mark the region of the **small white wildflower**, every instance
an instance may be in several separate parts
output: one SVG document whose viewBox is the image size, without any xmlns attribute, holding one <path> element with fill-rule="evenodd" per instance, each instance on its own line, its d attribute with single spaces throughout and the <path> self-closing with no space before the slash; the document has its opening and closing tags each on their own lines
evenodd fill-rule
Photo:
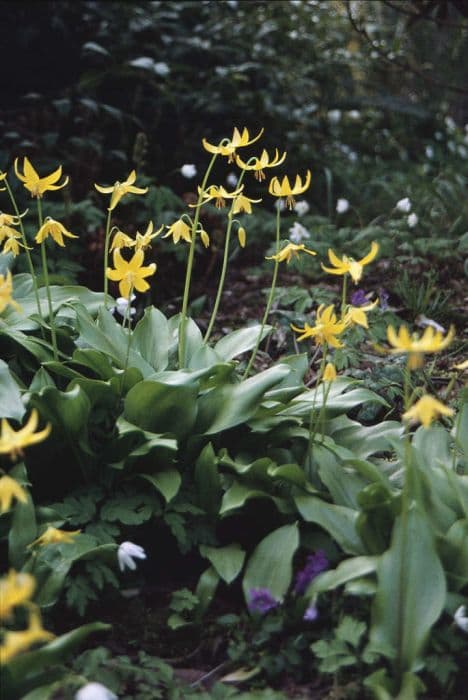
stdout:
<svg viewBox="0 0 468 700">
<path fill-rule="evenodd" d="M 414 228 L 418 223 L 419 220 L 417 215 L 413 212 L 407 218 L 407 223 L 410 228 Z"/>
<path fill-rule="evenodd" d="M 279 198 L 275 203 L 275 208 L 280 211 L 284 211 L 286 207 L 286 206 L 285 202 L 283 198 Z"/>
<path fill-rule="evenodd" d="M 430 326 L 435 330 L 441 333 L 445 333 L 446 329 L 441 325 L 432 319 L 428 318 L 423 314 L 419 314 L 415 320 L 415 324 L 421 327 L 426 327 Z"/>
<path fill-rule="evenodd" d="M 347 212 L 349 209 L 350 205 L 348 200 L 344 198 L 340 198 L 337 200 L 336 207 L 336 211 L 339 215 L 340 214 Z"/>
<path fill-rule="evenodd" d="M 327 115 L 328 119 L 331 123 L 336 124 L 340 122 L 342 114 L 341 110 L 337 109 L 333 109 L 335 110 L 330 110 Z"/>
<path fill-rule="evenodd" d="M 197 172 L 196 166 L 193 164 L 184 164 L 180 169 L 181 174 L 185 177 L 185 178 L 190 179 L 196 176 Z"/>
<path fill-rule="evenodd" d="M 358 156 L 356 152 L 352 151 L 351 150 L 348 154 L 348 158 L 351 162 L 355 162 L 358 160 Z"/>
<path fill-rule="evenodd" d="M 90 682 L 83 686 L 74 696 L 75 700 L 118 700 L 117 696 L 105 686 L 97 682 Z"/>
<path fill-rule="evenodd" d="M 397 202 L 396 205 L 396 209 L 401 212 L 406 213 L 408 213 L 411 209 L 412 205 L 411 200 L 407 197 L 405 197 Z"/>
<path fill-rule="evenodd" d="M 308 202 L 304 200 L 297 201 L 294 207 L 295 212 L 300 216 L 302 216 L 308 212 L 310 208 Z"/>
<path fill-rule="evenodd" d="M 463 145 L 458 145 L 457 149 L 458 153 L 461 158 L 466 159 L 468 156 L 468 152 L 467 148 Z"/>
<path fill-rule="evenodd" d="M 454 622 L 460 629 L 466 633 L 468 633 L 468 616 L 466 616 L 466 605 L 461 605 L 463 606 L 458 607 L 454 615 Z"/>
<path fill-rule="evenodd" d="M 359 120 L 361 116 L 361 115 L 360 111 L 356 110 L 350 110 L 348 113 L 348 117 L 353 120 Z"/>
<path fill-rule="evenodd" d="M 445 125 L 449 133 L 453 133 L 456 129 L 456 124 L 452 117 L 448 116 L 446 116 L 444 122 L 445 120 Z"/>
<path fill-rule="evenodd" d="M 234 172 L 231 172 L 227 175 L 226 180 L 227 184 L 231 187 L 236 187 L 238 181 L 238 177 L 237 176 Z"/>
<path fill-rule="evenodd" d="M 433 159 L 434 157 L 434 150 L 432 146 L 428 145 L 425 149 L 425 154 L 428 159 Z"/>
<path fill-rule="evenodd" d="M 456 151 L 456 146 L 455 142 L 451 141 L 450 140 L 447 144 L 448 149 L 451 153 L 455 153 Z"/>
<path fill-rule="evenodd" d="M 293 226 L 289 230 L 289 238 L 292 243 L 299 244 L 304 239 L 310 238 L 310 234 L 308 230 L 304 226 L 298 222 L 295 222 Z"/>
<path fill-rule="evenodd" d="M 123 317 L 127 316 L 128 303 L 128 299 L 123 297 L 118 297 L 116 300 L 116 306 L 112 310 L 112 314 L 114 311 Z M 130 316 L 134 316 L 136 313 L 136 309 L 132 307 L 130 309 Z M 132 294 L 130 302 L 131 303 L 136 299 L 136 295 Z"/>
<path fill-rule="evenodd" d="M 163 77 L 168 75 L 170 72 L 170 68 L 166 62 L 158 62 L 154 64 L 153 69 L 155 73 Z"/>
<path fill-rule="evenodd" d="M 122 572 L 127 567 L 132 570 L 136 570 L 136 564 L 133 560 L 133 558 L 140 559 L 146 559 L 146 554 L 143 548 L 140 546 L 131 542 L 124 542 L 119 545 L 117 556 L 120 569 Z"/>
</svg>

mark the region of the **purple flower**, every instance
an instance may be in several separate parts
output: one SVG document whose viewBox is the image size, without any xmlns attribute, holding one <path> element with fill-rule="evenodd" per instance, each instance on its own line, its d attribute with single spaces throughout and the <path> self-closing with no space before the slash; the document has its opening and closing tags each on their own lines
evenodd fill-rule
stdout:
<svg viewBox="0 0 468 700">
<path fill-rule="evenodd" d="M 263 614 L 279 606 L 279 601 L 275 599 L 267 588 L 253 588 L 249 590 L 249 594 L 248 608 L 250 612 L 257 612 Z"/>
<path fill-rule="evenodd" d="M 367 304 L 368 303 L 368 299 L 364 290 L 363 289 L 359 289 L 355 291 L 354 291 L 352 295 L 351 296 L 351 304 L 354 306 L 363 306 Z"/>
<path fill-rule="evenodd" d="M 294 591 L 297 594 L 302 595 L 316 576 L 320 573 L 328 568 L 329 562 L 323 550 L 317 550 L 316 552 L 308 557 L 306 561 L 306 565 L 298 574 L 296 580 Z"/>
<path fill-rule="evenodd" d="M 384 288 L 380 288 L 379 291 L 380 308 L 384 311 L 388 309 L 389 305 L 388 303 L 389 299 L 389 294 Z"/>
<path fill-rule="evenodd" d="M 315 605 L 311 604 L 307 609 L 304 614 L 303 619 L 306 621 L 313 621 L 317 619 L 318 617 L 318 611 Z"/>
</svg>

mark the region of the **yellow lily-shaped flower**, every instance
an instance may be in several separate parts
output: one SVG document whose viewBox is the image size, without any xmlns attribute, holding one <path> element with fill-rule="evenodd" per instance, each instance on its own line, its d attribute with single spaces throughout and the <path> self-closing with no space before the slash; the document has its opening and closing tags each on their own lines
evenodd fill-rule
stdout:
<svg viewBox="0 0 468 700">
<path fill-rule="evenodd" d="M 45 546 L 53 544 L 59 544 L 64 543 L 68 544 L 74 542 L 74 538 L 81 533 L 81 530 L 71 531 L 66 531 L 55 528 L 51 526 L 48 526 L 44 533 L 30 544 L 29 547 L 32 547 L 36 545 L 41 546 Z"/>
<path fill-rule="evenodd" d="M 115 269 L 107 268 L 107 277 L 111 280 L 119 283 L 119 291 L 121 296 L 128 299 L 133 290 L 140 292 L 144 292 L 148 290 L 150 286 L 145 278 L 154 274 L 157 266 L 154 262 L 147 266 L 143 266 L 144 256 L 144 252 L 141 250 L 136 251 L 130 261 L 126 261 L 121 255 L 120 250 L 116 249 L 113 253 L 113 260 Z"/>
<path fill-rule="evenodd" d="M 25 426 L 17 431 L 11 427 L 7 419 L 3 418 L 1 422 L 0 449 L 0 454 L 9 454 L 12 460 L 23 456 L 23 448 L 41 442 L 47 438 L 51 431 L 51 425 L 49 422 L 42 431 L 35 432 L 38 424 L 38 413 L 36 409 L 33 409 L 29 418 Z"/>
<path fill-rule="evenodd" d="M 368 329 L 367 313 L 375 308 L 378 304 L 379 300 L 377 298 L 375 301 L 369 304 L 362 306 L 348 306 L 344 318 L 344 322 L 348 325 L 356 324 Z"/>
<path fill-rule="evenodd" d="M 114 229 L 115 231 L 110 248 L 111 253 L 114 249 L 127 248 L 135 247 L 137 241 L 130 236 L 119 229 Z"/>
<path fill-rule="evenodd" d="M 328 255 L 330 262 L 334 267 L 330 269 L 322 264 L 322 269 L 329 274 L 342 275 L 349 273 L 355 284 L 361 279 L 364 266 L 365 266 L 374 260 L 379 250 L 379 244 L 374 241 L 368 254 L 361 259 L 357 261 L 352 258 L 345 255 L 341 259 L 336 255 L 332 249 L 328 249 Z"/>
<path fill-rule="evenodd" d="M 238 234 L 239 245 L 243 248 L 245 248 L 246 242 L 246 232 L 244 228 L 245 227 L 239 227 L 237 232 Z"/>
<path fill-rule="evenodd" d="M 286 151 L 280 158 L 278 149 L 275 149 L 275 155 L 271 160 L 266 149 L 263 149 L 261 156 L 252 158 L 248 162 L 244 162 L 236 153 L 235 159 L 237 164 L 241 169 L 249 171 L 254 171 L 254 177 L 260 181 L 267 179 L 265 173 L 263 172 L 265 168 L 277 167 L 283 163 L 286 157 Z"/>
<path fill-rule="evenodd" d="M 0 182 L 1 182 L 6 179 L 7 175 L 7 173 L 2 171 L 0 171 Z M 0 191 L 5 191 L 6 188 L 4 187 L 0 187 Z"/>
<path fill-rule="evenodd" d="M 20 251 L 20 247 L 25 248 L 25 246 L 18 240 L 22 238 L 21 232 L 20 232 L 5 224 L 0 226 L 0 244 L 3 244 L 3 248 L 2 252 L 5 254 L 11 252 L 16 257 Z"/>
<path fill-rule="evenodd" d="M 5 213 L 0 213 L 0 228 L 4 226 L 18 226 L 22 217 L 27 213 L 27 211 L 19 216 L 14 215 Z"/>
<path fill-rule="evenodd" d="M 344 346 L 339 341 L 336 336 L 340 335 L 346 328 L 346 324 L 342 321 L 338 321 L 335 313 L 333 304 L 327 307 L 323 304 L 318 307 L 316 318 L 316 322 L 314 326 L 305 323 L 304 328 L 299 328 L 291 325 L 292 330 L 301 334 L 296 340 L 301 341 L 310 337 L 314 338 L 316 345 L 328 344 L 330 346 L 339 348 Z"/>
<path fill-rule="evenodd" d="M 183 219 L 179 219 L 170 226 L 166 226 L 168 230 L 166 234 L 161 238 L 166 238 L 172 235 L 173 242 L 177 244 L 181 239 L 187 241 L 185 242 L 191 243 L 192 239 L 191 234 L 191 227 L 187 225 Z"/>
<path fill-rule="evenodd" d="M 322 381 L 327 382 L 332 382 L 336 380 L 337 376 L 337 374 L 335 366 L 330 362 L 329 361 L 326 365 L 325 369 L 323 374 Z"/>
<path fill-rule="evenodd" d="M 430 326 L 426 328 L 421 337 L 417 333 L 410 334 L 407 327 L 402 325 L 398 330 L 398 335 L 392 326 L 387 327 L 387 338 L 389 343 L 393 348 L 387 351 L 392 354 L 400 354 L 404 353 L 408 354 L 408 365 L 409 369 L 416 369 L 422 366 L 423 362 L 423 354 L 430 353 L 439 352 L 446 348 L 451 342 L 455 334 L 455 330 L 453 325 L 445 337 L 441 333 Z"/>
<path fill-rule="evenodd" d="M 150 247 L 152 240 L 160 234 L 164 227 L 165 226 L 161 226 L 158 230 L 153 233 L 154 226 L 152 220 L 148 224 L 144 235 L 137 231 L 135 245 L 137 250 L 145 250 Z"/>
<path fill-rule="evenodd" d="M 244 213 L 251 214 L 252 212 L 252 203 L 258 203 L 262 201 L 262 199 L 251 199 L 244 195 L 240 194 L 234 199 L 233 203 L 232 214 Z"/>
<path fill-rule="evenodd" d="M 223 139 L 217 146 L 209 143 L 204 137 L 202 140 L 203 147 L 209 152 L 213 154 L 217 154 L 228 157 L 228 162 L 232 162 L 237 148 L 245 147 L 254 143 L 262 136 L 264 130 L 263 127 L 255 137 L 251 139 L 247 128 L 243 129 L 242 134 L 235 126 L 231 139 Z"/>
<path fill-rule="evenodd" d="M 109 212 L 113 210 L 124 196 L 129 193 L 136 194 L 145 194 L 148 192 L 148 188 L 141 188 L 134 186 L 136 179 L 136 171 L 132 170 L 126 181 L 122 182 L 116 181 L 113 186 L 102 186 L 95 184 L 96 190 L 104 194 L 111 194 L 110 206 L 108 208 Z"/>
<path fill-rule="evenodd" d="M 8 619 L 16 606 L 23 605 L 29 601 L 33 594 L 36 586 L 35 578 L 27 573 L 18 573 L 12 569 L 0 581 L 0 620 Z"/>
<path fill-rule="evenodd" d="M 453 409 L 446 406 L 441 402 L 427 394 L 423 396 L 407 411 L 402 416 L 405 421 L 415 422 L 419 422 L 427 429 L 433 421 L 440 416 L 452 416 L 454 413 Z"/>
<path fill-rule="evenodd" d="M 286 205 L 289 209 L 293 209 L 295 202 L 294 196 L 301 194 L 307 190 L 310 185 L 311 177 L 310 171 L 308 170 L 303 184 L 302 179 L 298 174 L 293 187 L 291 184 L 287 176 L 284 176 L 281 183 L 277 177 L 272 178 L 269 185 L 269 193 L 277 197 L 286 198 Z"/>
<path fill-rule="evenodd" d="M 198 189 L 199 195 L 203 197 L 202 205 L 214 199 L 216 208 L 223 208 L 226 204 L 224 199 L 235 199 L 240 195 L 243 189 L 243 185 L 237 189 L 229 193 L 223 186 L 210 185 L 204 192 L 199 186 Z M 189 205 L 195 207 L 198 205 Z"/>
<path fill-rule="evenodd" d="M 305 247 L 305 244 L 296 244 L 289 242 L 279 253 L 272 256 L 266 256 L 265 259 L 269 260 L 271 259 L 280 262 L 286 261 L 288 265 L 293 257 L 299 257 L 299 252 L 304 252 L 308 254 L 314 256 L 318 254 L 314 251 L 310 250 Z"/>
<path fill-rule="evenodd" d="M 11 507 L 13 498 L 22 503 L 27 503 L 27 493 L 23 487 L 14 479 L 4 474 L 0 479 L 0 512 L 2 513 L 8 511 Z"/>
<path fill-rule="evenodd" d="M 20 305 L 13 299 L 12 294 L 13 289 L 12 276 L 9 270 L 5 276 L 0 275 L 0 313 L 2 313 L 7 306 L 10 305 L 14 307 L 17 311 L 21 311 Z"/>
<path fill-rule="evenodd" d="M 6 664 L 13 658 L 22 652 L 27 650 L 35 643 L 49 641 L 54 638 L 53 634 L 43 629 L 39 612 L 36 610 L 31 610 L 28 629 L 23 631 L 7 631 L 0 646 L 0 665 Z"/>
<path fill-rule="evenodd" d="M 62 247 L 65 247 L 64 236 L 68 238 L 78 238 L 78 236 L 73 234 L 67 230 L 63 224 L 49 217 L 47 217 L 35 237 L 35 241 L 39 244 L 43 243 L 43 241 L 47 239 L 50 234 L 55 243 Z"/>
<path fill-rule="evenodd" d="M 62 175 L 62 166 L 60 166 L 51 174 L 42 178 L 39 175 L 26 156 L 23 162 L 23 175 L 18 171 L 18 158 L 15 159 L 14 165 L 15 173 L 19 180 L 23 182 L 25 188 L 29 190 L 32 196 L 38 198 L 42 198 L 44 192 L 57 190 L 66 186 L 68 182 L 68 175 L 62 184 L 56 184 Z"/>
</svg>

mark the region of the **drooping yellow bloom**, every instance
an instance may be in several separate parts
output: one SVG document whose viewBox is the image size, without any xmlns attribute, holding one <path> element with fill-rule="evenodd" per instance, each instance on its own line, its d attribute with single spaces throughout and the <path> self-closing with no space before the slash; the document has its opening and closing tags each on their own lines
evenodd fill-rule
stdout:
<svg viewBox="0 0 468 700">
<path fill-rule="evenodd" d="M 23 503 L 27 503 L 27 493 L 23 487 L 14 479 L 4 474 L 0 479 L 0 512 L 5 512 L 10 510 L 13 499 L 15 499 Z"/>
<path fill-rule="evenodd" d="M 349 273 L 355 284 L 361 279 L 364 267 L 372 261 L 376 256 L 379 250 L 379 244 L 374 241 L 368 254 L 361 259 L 357 261 L 352 258 L 345 255 L 341 259 L 336 255 L 332 249 L 328 249 L 328 255 L 330 262 L 334 267 L 330 269 L 322 264 L 322 269 L 330 274 L 339 275 L 344 275 Z"/>
<path fill-rule="evenodd" d="M 0 182 L 1 182 L 6 179 L 7 175 L 7 173 L 2 171 L 0 171 Z M 2 187 L 0 187 L 0 191 L 5 191 L 6 188 Z"/>
<path fill-rule="evenodd" d="M 300 341 L 313 336 L 316 345 L 321 345 L 325 344 L 338 348 L 344 346 L 339 341 L 336 336 L 340 335 L 346 328 L 346 324 L 342 321 L 338 321 L 335 313 L 333 304 L 327 307 L 323 304 L 318 307 L 316 318 L 316 322 L 313 327 L 306 323 L 304 328 L 298 328 L 293 325 L 291 326 L 293 330 L 301 334 L 296 340 Z"/>
<path fill-rule="evenodd" d="M 237 233 L 238 233 L 238 237 L 239 243 L 242 248 L 244 248 L 246 244 L 246 232 L 244 228 L 243 227 L 239 227 Z"/>
<path fill-rule="evenodd" d="M 322 380 L 328 382 L 332 382 L 337 378 L 337 374 L 335 366 L 330 362 L 329 361 L 326 365 L 323 375 Z"/>
<path fill-rule="evenodd" d="M 264 129 L 262 128 L 255 138 L 250 139 L 250 135 L 247 128 L 243 129 L 242 134 L 235 126 L 231 139 L 223 139 L 217 146 L 209 143 L 205 138 L 202 139 L 203 147 L 209 152 L 213 154 L 217 154 L 228 157 L 228 162 L 232 162 L 237 148 L 244 147 L 252 144 L 258 140 L 263 133 Z"/>
<path fill-rule="evenodd" d="M 172 236 L 174 243 L 177 243 L 182 239 L 189 243 L 192 241 L 191 234 L 191 228 L 182 220 L 184 219 L 179 219 L 170 226 L 166 226 L 168 229 L 167 233 L 161 238 L 166 238 Z"/>
<path fill-rule="evenodd" d="M 110 249 L 111 253 L 114 249 L 127 248 L 135 247 L 137 241 L 130 236 L 119 229 L 117 229 L 113 237 L 112 242 Z"/>
<path fill-rule="evenodd" d="M 315 256 L 317 253 L 314 251 L 307 249 L 304 244 L 296 244 L 289 242 L 279 253 L 272 256 L 268 256 L 264 259 L 272 259 L 281 262 L 287 261 L 288 265 L 293 257 L 299 257 L 299 253 L 304 252 L 310 255 Z"/>
<path fill-rule="evenodd" d="M 22 233 L 8 225 L 4 224 L 5 225 L 0 225 L 0 244 L 4 243 L 2 252 L 5 254 L 11 252 L 16 257 L 20 251 L 20 247 L 26 247 L 18 240 L 22 238 Z"/>
<path fill-rule="evenodd" d="M 243 185 L 237 189 L 229 193 L 223 186 L 210 185 L 206 191 L 202 191 L 200 187 L 198 189 L 199 194 L 203 197 L 202 205 L 214 199 L 216 208 L 223 208 L 226 204 L 224 199 L 234 199 L 239 196 L 243 189 Z M 196 206 L 195 204 L 190 206 Z"/>
<path fill-rule="evenodd" d="M 153 233 L 153 223 L 151 220 L 148 224 L 144 235 L 137 231 L 135 245 L 137 250 L 145 250 L 150 247 L 152 240 L 160 234 L 164 227 L 165 226 L 161 226 L 158 230 Z"/>
<path fill-rule="evenodd" d="M 202 242 L 205 248 L 209 247 L 210 241 L 209 235 L 200 223 L 198 227 L 198 232 L 200 236 Z"/>
<path fill-rule="evenodd" d="M 12 569 L 0 581 L 0 620 L 7 619 L 16 606 L 22 605 L 30 600 L 36 585 L 34 577 L 27 573 L 18 573 Z"/>
<path fill-rule="evenodd" d="M 65 531 L 49 526 L 42 535 L 32 542 L 28 547 L 32 547 L 36 545 L 45 546 L 53 544 L 67 543 L 73 543 L 75 537 L 81 533 L 81 530 L 71 531 Z"/>
<path fill-rule="evenodd" d="M 51 431 L 51 425 L 49 422 L 42 431 L 35 432 L 38 424 L 38 413 L 36 409 L 33 409 L 28 421 L 25 426 L 17 431 L 13 429 L 5 418 L 2 419 L 1 424 L 2 429 L 0 439 L 0 454 L 10 454 L 12 460 L 24 455 L 23 454 L 23 448 L 41 442 L 47 438 Z"/>
<path fill-rule="evenodd" d="M 18 157 L 14 163 L 15 173 L 19 180 L 23 182 L 25 188 L 29 190 L 32 196 L 38 198 L 42 198 L 44 192 L 57 190 L 66 186 L 68 182 L 68 175 L 62 184 L 56 184 L 62 175 L 62 166 L 59 166 L 54 172 L 40 179 L 39 175 L 26 156 L 23 162 L 23 175 L 18 171 Z"/>
<path fill-rule="evenodd" d="M 284 176 L 281 183 L 277 177 L 272 178 L 269 185 L 269 191 L 273 196 L 286 198 L 286 204 L 289 209 L 293 209 L 295 202 L 294 196 L 301 194 L 307 190 L 310 185 L 311 177 L 310 171 L 308 170 L 303 184 L 302 179 L 298 174 L 293 187 L 291 185 L 287 176 Z"/>
<path fill-rule="evenodd" d="M 404 353 L 408 354 L 408 365 L 409 369 L 416 369 L 422 366 L 423 362 L 423 355 L 426 353 L 440 352 L 448 346 L 456 333 L 453 325 L 447 334 L 444 338 L 441 332 L 436 330 L 430 326 L 425 329 L 424 333 L 420 336 L 416 333 L 410 334 L 407 327 L 403 325 L 398 328 L 398 335 L 392 326 L 387 327 L 387 338 L 389 343 L 393 348 L 387 351 L 392 354 L 400 354 Z"/>
<path fill-rule="evenodd" d="M 125 195 L 129 193 L 136 194 L 145 194 L 148 192 L 148 188 L 141 188 L 134 186 L 136 179 L 136 172 L 134 169 L 128 177 L 126 181 L 122 182 L 116 181 L 113 186 L 102 186 L 95 184 L 96 190 L 104 194 L 111 194 L 111 200 L 108 209 L 110 212 L 115 208 L 122 198 Z"/>
<path fill-rule="evenodd" d="M 35 241 L 40 245 L 50 235 L 56 244 L 64 248 L 65 245 L 63 237 L 72 238 L 78 238 L 78 236 L 73 234 L 67 230 L 63 224 L 49 217 L 47 217 L 35 237 Z"/>
<path fill-rule="evenodd" d="M 30 612 L 28 629 L 23 631 L 7 631 L 4 636 L 2 644 L 0 646 L 0 665 L 7 664 L 10 660 L 36 643 L 41 642 L 49 641 L 54 638 L 53 634 L 43 629 L 39 612 L 35 609 Z"/>
<path fill-rule="evenodd" d="M 378 305 L 378 298 L 374 302 L 363 306 L 348 306 L 344 318 L 344 320 L 347 325 L 356 324 L 368 329 L 367 313 L 373 309 Z"/>
<path fill-rule="evenodd" d="M 107 268 L 107 277 L 111 280 L 119 283 L 119 291 L 121 296 L 128 299 L 132 291 L 144 292 L 148 290 L 150 286 L 144 279 L 154 274 L 157 266 L 154 262 L 147 266 L 143 266 L 144 258 L 144 254 L 143 250 L 136 251 L 130 261 L 126 261 L 122 256 L 119 249 L 113 251 L 113 260 L 115 269 Z"/>
<path fill-rule="evenodd" d="M 420 422 L 426 429 L 438 417 L 442 415 L 449 416 L 453 415 L 454 411 L 433 397 L 427 394 L 423 396 L 407 411 L 402 416 L 404 420 L 412 422 Z"/>
<path fill-rule="evenodd" d="M 25 212 L 19 216 L 14 215 L 1 212 L 0 215 L 0 228 L 4 226 L 15 226 L 19 225 L 21 218 L 28 212 Z"/>
<path fill-rule="evenodd" d="M 11 272 L 9 270 L 5 276 L 0 275 L 0 313 L 2 313 L 7 306 L 10 305 L 14 307 L 17 311 L 21 311 L 21 307 L 12 297 L 13 285 Z"/>
<path fill-rule="evenodd" d="M 453 368 L 459 371 L 463 371 L 468 370 L 468 358 L 467 360 L 463 361 L 460 363 L 453 365 Z"/>
<path fill-rule="evenodd" d="M 262 201 L 262 199 L 251 199 L 244 195 L 240 194 L 234 199 L 232 213 L 234 214 L 243 213 L 252 214 L 252 203 L 258 203 Z"/>
<path fill-rule="evenodd" d="M 255 178 L 260 181 L 264 180 L 266 177 L 263 171 L 266 168 L 276 167 L 283 163 L 286 157 L 286 151 L 280 158 L 278 149 L 275 149 L 275 154 L 271 161 L 266 149 L 263 149 L 261 156 L 252 158 L 248 162 L 244 162 L 236 153 L 235 159 L 237 164 L 241 169 L 249 171 L 253 170 Z"/>
</svg>

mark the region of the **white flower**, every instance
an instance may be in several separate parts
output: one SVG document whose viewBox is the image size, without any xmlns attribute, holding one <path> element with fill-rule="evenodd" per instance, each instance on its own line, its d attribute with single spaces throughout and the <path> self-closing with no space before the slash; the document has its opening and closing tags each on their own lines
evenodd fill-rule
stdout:
<svg viewBox="0 0 468 700">
<path fill-rule="evenodd" d="M 460 145 L 457 147 L 458 155 L 464 159 L 466 159 L 468 156 L 468 152 L 465 146 L 464 145 Z"/>
<path fill-rule="evenodd" d="M 170 72 L 170 68 L 167 63 L 163 62 L 158 62 L 154 64 L 153 69 L 155 73 L 163 77 L 169 74 Z"/>
<path fill-rule="evenodd" d="M 328 111 L 328 118 L 331 123 L 336 124 L 340 122 L 342 113 L 341 114 L 341 110 L 337 109 L 332 110 Z"/>
<path fill-rule="evenodd" d="M 396 205 L 396 209 L 401 212 L 407 213 L 411 210 L 412 204 L 409 198 L 405 197 L 397 202 Z"/>
<path fill-rule="evenodd" d="M 425 149 L 425 154 L 428 159 L 433 159 L 434 157 L 434 150 L 432 146 L 428 145 Z"/>
<path fill-rule="evenodd" d="M 143 548 L 140 546 L 131 542 L 124 542 L 119 545 L 117 556 L 120 569 L 122 572 L 127 567 L 132 570 L 136 570 L 136 564 L 133 560 L 133 558 L 142 559 L 146 559 L 146 554 Z"/>
<path fill-rule="evenodd" d="M 238 179 L 237 175 L 233 172 L 232 172 L 227 175 L 226 180 L 227 184 L 231 187 L 236 187 L 238 180 Z"/>
<path fill-rule="evenodd" d="M 289 230 L 289 238 L 292 243 L 299 244 L 304 239 L 310 238 L 310 234 L 306 228 L 301 224 L 299 222 L 295 222 L 293 226 Z"/>
<path fill-rule="evenodd" d="M 307 201 L 303 200 L 301 200 L 295 203 L 294 209 L 299 216 L 303 216 L 305 214 L 309 211 L 310 207 Z"/>
<path fill-rule="evenodd" d="M 433 328 L 437 331 L 441 333 L 445 333 L 446 329 L 434 320 L 427 317 L 423 314 L 419 314 L 415 320 L 416 325 L 420 327 L 427 327 L 429 326 Z"/>
<path fill-rule="evenodd" d="M 279 198 L 275 203 L 275 205 L 274 205 L 277 210 L 281 211 L 285 210 L 286 206 L 285 202 L 283 198 Z"/>
<path fill-rule="evenodd" d="M 343 198 L 339 198 L 337 201 L 336 206 L 336 212 L 339 214 L 345 213 L 349 209 L 350 205 L 348 200 Z"/>
<path fill-rule="evenodd" d="M 184 164 L 180 169 L 181 174 L 186 178 L 190 179 L 191 178 L 195 177 L 196 173 L 197 175 L 197 170 L 195 165 L 193 164 Z"/>
<path fill-rule="evenodd" d="M 450 116 L 446 116 L 448 117 L 445 117 L 445 124 L 448 132 L 453 133 L 456 129 L 456 124 L 454 120 Z"/>
<path fill-rule="evenodd" d="M 411 213 L 407 218 L 407 223 L 410 228 L 414 228 L 418 223 L 418 218 L 416 214 L 415 213 Z"/>
<path fill-rule="evenodd" d="M 128 303 L 128 299 L 123 297 L 118 297 L 116 300 L 116 306 L 112 309 L 112 313 L 117 312 L 121 316 L 125 318 L 127 315 Z M 134 316 L 136 313 L 136 309 L 130 306 L 130 316 Z M 131 296 L 131 303 L 137 298 L 133 293 Z"/>
<path fill-rule="evenodd" d="M 90 682 L 82 687 L 74 696 L 75 700 L 118 700 L 117 696 L 113 693 L 105 686 L 97 682 Z"/>
<path fill-rule="evenodd" d="M 352 110 L 348 112 L 348 117 L 353 120 L 359 120 L 361 116 L 361 113 L 357 110 Z"/>
<path fill-rule="evenodd" d="M 457 626 L 464 632 L 468 633 L 468 618 L 466 615 L 466 606 L 462 604 L 455 612 L 454 617 L 454 621 Z"/>
</svg>

